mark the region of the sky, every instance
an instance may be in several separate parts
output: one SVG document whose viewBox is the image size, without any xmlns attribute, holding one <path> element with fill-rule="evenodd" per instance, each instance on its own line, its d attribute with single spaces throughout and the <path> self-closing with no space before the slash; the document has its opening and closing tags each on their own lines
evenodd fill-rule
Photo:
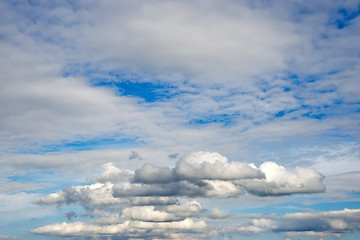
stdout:
<svg viewBox="0 0 360 240">
<path fill-rule="evenodd" d="M 147 0 L 105 0 L 44 1 L 40 0 L 2 0 L 0 7 L 0 240 L 70 240 L 176 239 L 301 240 L 360 239 L 360 1 L 238 0 Z"/>
</svg>

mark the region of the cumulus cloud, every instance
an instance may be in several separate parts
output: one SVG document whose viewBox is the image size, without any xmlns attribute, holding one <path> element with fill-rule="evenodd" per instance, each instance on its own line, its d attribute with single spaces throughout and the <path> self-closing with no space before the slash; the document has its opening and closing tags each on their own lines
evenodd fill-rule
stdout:
<svg viewBox="0 0 360 240">
<path fill-rule="evenodd" d="M 132 177 L 133 177 L 134 173 L 133 171 L 120 169 L 113 165 L 113 163 L 108 163 L 103 165 L 104 170 L 100 177 L 97 180 L 102 183 L 109 182 L 115 183 L 127 180 Z"/>
<path fill-rule="evenodd" d="M 274 227 L 275 221 L 268 219 L 260 218 L 262 219 L 253 219 L 248 225 L 242 226 L 239 227 L 236 231 L 243 234 L 248 235 L 255 235 L 264 232 L 268 231 L 272 228 Z"/>
<path fill-rule="evenodd" d="M 279 165 L 273 162 L 264 162 L 258 169 L 265 174 L 265 179 L 257 179 L 245 180 L 241 181 L 241 185 L 249 192 L 253 194 L 261 196 L 274 195 L 285 195 L 299 193 L 317 193 L 325 191 L 325 187 L 323 183 L 324 176 L 312 169 L 296 167 L 293 172 L 288 172 L 285 167 Z"/>
<path fill-rule="evenodd" d="M 174 172 L 181 178 L 192 180 L 198 180 L 202 179 L 213 180 L 232 180 L 250 178 L 261 178 L 265 176 L 262 173 L 262 172 L 249 166 L 248 164 L 240 162 L 228 162 L 227 158 L 217 153 L 203 152 L 197 152 L 188 155 L 177 162 Z"/>
<path fill-rule="evenodd" d="M 150 222 L 162 222 L 177 221 L 184 220 L 189 217 L 193 217 L 199 215 L 203 210 L 202 206 L 199 202 L 195 201 L 191 201 L 181 205 L 170 205 L 162 209 L 155 210 L 155 206 L 138 206 L 124 209 L 120 217 L 125 219 L 145 221 Z"/>
<path fill-rule="evenodd" d="M 166 167 L 158 167 L 151 164 L 146 164 L 141 168 L 135 171 L 134 182 L 130 187 L 122 185 L 116 185 L 114 188 L 114 197 L 120 197 L 143 196 L 181 196 L 198 197 L 202 196 L 206 197 L 217 196 L 234 196 L 243 194 L 245 190 L 252 194 L 260 196 L 277 195 L 286 195 L 300 193 L 315 193 L 322 192 L 326 189 L 322 182 L 324 178 L 321 174 L 312 169 L 296 167 L 292 172 L 288 172 L 285 167 L 279 165 L 273 162 L 265 162 L 258 168 L 253 164 L 248 164 L 240 162 L 228 162 L 227 158 L 217 153 L 203 152 L 196 152 L 181 158 L 173 169 Z"/>
<path fill-rule="evenodd" d="M 126 197 L 147 196 L 172 196 L 203 197 L 230 196 L 235 196 L 243 194 L 242 188 L 230 182 L 225 181 L 213 180 L 207 180 L 195 182 L 191 182 L 183 180 L 181 181 L 173 182 L 162 184 L 143 184 L 115 185 L 113 189 L 113 193 L 114 197 L 118 197 L 122 198 Z"/>
<path fill-rule="evenodd" d="M 134 181 L 136 182 L 143 183 L 168 183 L 176 180 L 176 177 L 171 169 L 167 167 L 158 167 L 148 163 L 141 168 L 135 171 Z"/>
<path fill-rule="evenodd" d="M 83 206 L 96 205 L 109 205 L 122 203 L 128 201 L 120 198 L 114 198 L 112 194 L 112 189 L 114 185 L 110 182 L 104 183 L 106 184 L 101 183 L 97 183 L 90 185 L 67 187 L 61 191 L 54 193 L 42 198 L 39 198 L 34 202 L 40 205 L 58 205 L 78 203 L 82 204 Z"/>
<path fill-rule="evenodd" d="M 157 166 L 152 164 L 146 164 L 134 171 L 126 170 L 115 167 L 112 163 L 105 164 L 103 172 L 94 184 L 79 186 L 67 187 L 63 190 L 38 199 L 34 202 L 40 205 L 48 205 L 81 204 L 93 219 L 87 222 L 59 223 L 47 225 L 34 229 L 32 233 L 66 236 L 84 236 L 88 235 L 101 236 L 109 235 L 116 236 L 120 234 L 129 238 L 141 236 L 141 237 L 178 238 L 180 234 L 195 232 L 203 234 L 208 225 L 202 220 L 197 221 L 193 219 L 206 217 L 215 220 L 233 217 L 233 215 L 215 208 L 209 213 L 205 214 L 206 210 L 199 201 L 193 200 L 183 203 L 176 198 L 197 198 L 236 197 L 246 192 L 260 196 L 272 196 L 302 193 L 309 193 L 320 192 L 324 190 L 322 182 L 323 176 L 312 169 L 296 168 L 291 172 L 287 171 L 284 167 L 272 162 L 265 162 L 258 168 L 253 164 L 248 164 L 240 162 L 228 162 L 227 158 L 217 153 L 203 152 L 197 152 L 185 156 L 178 160 L 174 167 Z M 231 226 L 225 231 L 248 235 L 252 235 L 274 230 L 276 226 L 274 219 L 259 218 L 240 225 Z M 73 212 L 69 212 L 66 216 L 70 222 L 77 214 Z M 218 229 L 210 234 L 219 234 Z"/>
</svg>

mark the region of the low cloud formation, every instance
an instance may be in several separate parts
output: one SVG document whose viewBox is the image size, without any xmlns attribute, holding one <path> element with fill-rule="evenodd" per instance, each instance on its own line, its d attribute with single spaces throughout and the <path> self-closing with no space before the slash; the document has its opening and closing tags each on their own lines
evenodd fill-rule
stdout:
<svg viewBox="0 0 360 240">
<path fill-rule="evenodd" d="M 267 162 L 262 164 L 258 169 L 266 176 L 265 179 L 253 179 L 249 180 L 241 181 L 241 185 L 250 193 L 260 196 L 279 195 L 287 195 L 297 193 L 317 193 L 325 191 L 325 187 L 323 183 L 324 176 L 312 169 L 296 167 L 293 172 L 288 172 L 284 167 L 277 164 L 273 162 Z"/>
<path fill-rule="evenodd" d="M 81 236 L 81 237 L 98 235 L 99 237 L 103 237 L 108 240 L 107 236 L 111 235 L 120 236 L 125 239 L 142 237 L 141 238 L 148 237 L 154 240 L 154 237 L 170 239 L 176 239 L 181 237 L 185 233 L 201 232 L 207 227 L 206 223 L 202 221 L 195 222 L 191 219 L 186 219 L 182 221 L 160 222 L 127 221 L 121 224 L 103 225 L 97 225 L 89 223 L 78 222 L 70 223 L 62 222 L 64 223 L 57 223 L 48 225 L 32 230 L 32 233 L 49 235 L 60 236 Z"/>
<path fill-rule="evenodd" d="M 130 178 L 133 177 L 134 173 L 133 171 L 120 169 L 114 166 L 113 163 L 108 163 L 103 165 L 104 171 L 98 179 L 98 181 L 103 183 L 107 182 L 111 182 L 114 183 L 121 182 Z"/>
<path fill-rule="evenodd" d="M 84 206 L 103 205 L 107 205 L 118 204 L 126 202 L 126 200 L 119 198 L 114 198 L 112 194 L 112 189 L 114 185 L 108 181 L 106 184 L 100 183 L 96 183 L 91 185 L 66 187 L 66 188 L 59 192 L 51 194 L 46 197 L 39 198 L 34 202 L 40 205 L 56 205 L 60 206 L 64 204 L 70 204 L 79 203 Z"/>
<path fill-rule="evenodd" d="M 146 164 L 140 169 L 136 170 L 131 187 L 120 185 L 119 184 L 114 187 L 114 197 L 120 197 L 143 196 L 176 196 L 199 197 L 234 196 L 244 194 L 245 191 L 258 196 L 285 195 L 300 193 L 316 193 L 325 191 L 325 187 L 322 182 L 324 177 L 313 169 L 301 168 L 297 168 L 292 172 L 288 172 L 284 167 L 272 162 L 265 162 L 258 168 L 252 164 L 248 164 L 240 162 L 228 162 L 227 158 L 217 153 L 201 152 L 198 152 L 187 155 L 179 160 L 174 168 L 153 166 L 152 164 Z"/>
<path fill-rule="evenodd" d="M 338 236 L 339 234 L 352 232 L 360 230 L 360 209 L 346 209 L 339 211 L 318 212 L 310 213 L 297 213 L 287 214 L 280 219 L 280 224 L 273 231 L 286 232 L 290 235 L 297 235 L 320 236 L 324 236 L 331 235 Z"/>
<path fill-rule="evenodd" d="M 87 222 L 57 223 L 48 225 L 32 230 L 32 233 L 70 237 L 74 236 L 84 238 L 89 235 L 99 239 L 110 236 L 126 238 L 171 239 L 186 238 L 194 234 L 198 237 L 204 237 L 217 236 L 222 230 L 209 231 L 205 222 L 202 218 L 207 218 L 212 221 L 231 217 L 233 220 L 234 215 L 215 208 L 210 211 L 204 208 L 202 204 L 196 200 L 184 202 L 184 198 L 235 197 L 247 193 L 259 196 L 272 196 L 301 193 L 310 193 L 321 192 L 325 189 L 322 183 L 323 176 L 312 169 L 298 168 L 291 172 L 273 162 L 265 162 L 258 168 L 253 164 L 248 164 L 240 162 L 230 162 L 218 153 L 196 152 L 181 158 L 174 167 L 158 166 L 146 164 L 135 171 L 120 169 L 110 163 L 104 165 L 104 171 L 94 184 L 68 187 L 59 192 L 40 198 L 35 201 L 38 205 L 58 205 L 81 204 L 92 219 Z M 276 227 L 275 220 L 262 218 L 252 220 L 240 226 L 232 227 L 230 232 L 251 235 L 273 230 L 281 232 L 286 231 Z M 70 212 L 65 216 L 70 222 L 75 216 L 75 212 Z M 289 231 L 296 231 L 296 228 L 289 228 Z"/>
</svg>

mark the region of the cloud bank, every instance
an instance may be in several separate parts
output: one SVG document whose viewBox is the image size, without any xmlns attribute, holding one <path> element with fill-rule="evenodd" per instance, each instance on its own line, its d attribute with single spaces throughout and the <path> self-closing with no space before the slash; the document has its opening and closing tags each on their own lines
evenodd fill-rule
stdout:
<svg viewBox="0 0 360 240">
<path fill-rule="evenodd" d="M 253 164 L 248 164 L 240 162 L 229 162 L 226 157 L 214 152 L 195 152 L 180 158 L 173 167 L 156 166 L 151 164 L 145 164 L 140 168 L 134 171 L 117 168 L 113 163 L 104 164 L 104 171 L 94 184 L 89 185 L 68 187 L 59 192 L 37 199 L 36 203 L 40 205 L 62 205 L 81 204 L 94 219 L 87 222 L 57 223 L 47 225 L 32 230 L 33 233 L 40 234 L 62 236 L 95 236 L 99 237 L 112 236 L 122 236 L 126 238 L 139 237 L 156 238 L 176 238 L 193 234 L 210 236 L 210 232 L 206 233 L 207 225 L 204 218 L 215 220 L 233 217 L 233 215 L 217 208 L 212 209 L 210 213 L 195 199 L 199 199 L 219 197 L 237 197 L 246 193 L 261 196 L 271 196 L 322 192 L 326 189 L 322 183 L 324 177 L 313 169 L 297 168 L 291 172 L 273 162 L 265 162 L 258 168 Z M 248 234 L 256 234 L 273 229 L 277 231 L 283 231 L 272 226 L 273 220 L 261 219 L 254 219 L 247 226 L 243 226 L 236 231 Z M 177 198 L 182 199 L 192 198 L 194 199 L 183 203 Z"/>
</svg>

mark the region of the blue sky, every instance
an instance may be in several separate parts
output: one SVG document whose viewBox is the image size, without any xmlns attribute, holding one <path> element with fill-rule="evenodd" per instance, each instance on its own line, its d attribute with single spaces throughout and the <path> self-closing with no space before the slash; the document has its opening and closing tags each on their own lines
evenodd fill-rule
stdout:
<svg viewBox="0 0 360 240">
<path fill-rule="evenodd" d="M 0 2 L 0 112 L 0 239 L 253 239 L 354 239 L 360 237 L 360 137 L 360 16 L 360 1 L 345 1 L 180 1 L 155 0 L 147 1 L 10 1 Z"/>
</svg>

